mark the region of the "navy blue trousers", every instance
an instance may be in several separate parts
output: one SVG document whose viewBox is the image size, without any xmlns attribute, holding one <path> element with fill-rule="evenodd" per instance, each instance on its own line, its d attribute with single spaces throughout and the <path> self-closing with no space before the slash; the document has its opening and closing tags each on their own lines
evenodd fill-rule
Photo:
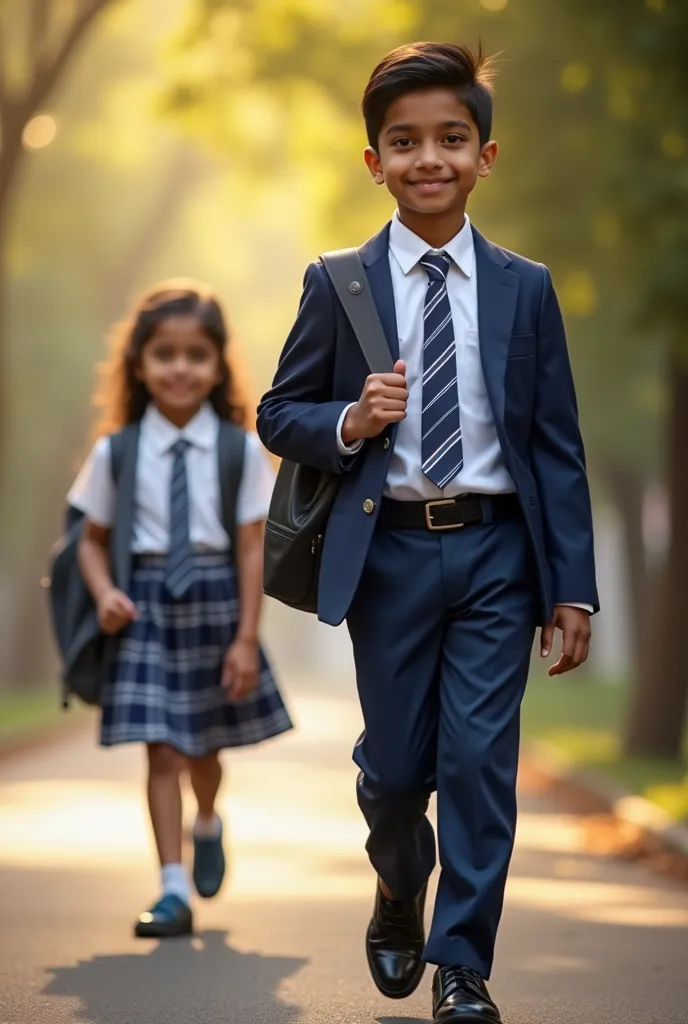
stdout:
<svg viewBox="0 0 688 1024">
<path fill-rule="evenodd" d="M 517 519 L 445 532 L 376 529 L 360 584 L 348 617 L 365 728 L 353 757 L 359 768 L 358 801 L 370 829 L 367 849 L 372 865 L 399 900 L 414 899 L 430 876 L 436 864 L 436 839 L 426 813 L 431 793 L 437 792 L 438 843 L 441 872 L 433 920 L 424 956 L 431 964 L 468 966 L 489 978 L 515 831 L 520 706 L 525 687 L 535 629 L 538 594 L 530 544 L 523 520 Z"/>
</svg>

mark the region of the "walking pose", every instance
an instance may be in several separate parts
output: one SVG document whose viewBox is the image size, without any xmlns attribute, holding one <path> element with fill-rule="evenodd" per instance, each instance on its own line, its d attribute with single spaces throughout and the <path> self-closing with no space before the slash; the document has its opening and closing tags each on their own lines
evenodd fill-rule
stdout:
<svg viewBox="0 0 688 1024">
<path fill-rule="evenodd" d="M 221 887 L 225 871 L 222 826 L 215 804 L 223 773 L 217 752 L 224 748 L 256 743 L 290 729 L 292 725 L 259 642 L 263 528 L 273 484 L 272 468 L 255 434 L 244 433 L 244 410 L 235 392 L 234 375 L 227 357 L 228 338 L 221 307 L 207 288 L 191 282 L 172 282 L 150 290 L 117 333 L 113 358 L 104 378 L 104 415 L 98 441 L 69 494 L 69 503 L 86 516 L 78 555 L 82 575 L 96 603 L 101 630 L 117 638 L 110 674 L 102 695 L 101 744 L 145 743 L 148 763 L 148 805 L 161 867 L 161 897 L 135 922 L 137 936 L 162 938 L 192 931 L 190 885 L 182 860 L 182 809 L 180 775 L 187 768 L 198 808 L 194 829 L 193 881 L 200 897 L 213 897 Z M 113 583 L 111 539 L 124 517 L 130 541 L 130 584 L 125 593 Z M 115 438 L 136 436 L 135 469 L 126 483 L 124 471 L 116 481 Z M 223 508 L 227 472 L 235 472 L 233 508 Z M 235 454 L 233 465 L 223 465 L 223 451 L 228 445 Z"/>
<path fill-rule="evenodd" d="M 365 730 L 355 747 L 359 803 L 370 829 L 367 850 L 379 880 L 365 944 L 372 977 L 381 992 L 394 999 L 414 992 L 427 962 L 438 965 L 432 989 L 435 1024 L 501 1021 L 487 988 L 515 833 L 519 718 L 536 626 L 542 625 L 542 653 L 550 654 L 555 628 L 563 632 L 563 650 L 550 675 L 574 669 L 587 658 L 591 615 L 598 608 L 589 491 L 563 323 L 548 269 L 485 240 L 466 217 L 466 203 L 478 180 L 490 176 L 499 148 L 491 138 L 492 102 L 489 61 L 455 44 L 417 43 L 393 51 L 375 68 L 362 100 L 367 136 L 366 163 L 376 184 L 385 185 L 398 205 L 391 222 L 358 250 L 367 278 L 351 284 L 352 294 L 370 288 L 395 365 L 391 373 L 372 374 L 320 260 L 308 266 L 298 316 L 284 348 L 272 387 L 259 406 L 258 430 L 267 448 L 286 459 L 340 476 L 341 482 L 322 543 L 318 616 L 332 625 L 346 619 L 352 640 Z M 430 934 L 424 936 L 426 886 L 436 863 L 436 840 L 426 813 L 431 792 L 436 791 L 441 874 Z"/>
</svg>

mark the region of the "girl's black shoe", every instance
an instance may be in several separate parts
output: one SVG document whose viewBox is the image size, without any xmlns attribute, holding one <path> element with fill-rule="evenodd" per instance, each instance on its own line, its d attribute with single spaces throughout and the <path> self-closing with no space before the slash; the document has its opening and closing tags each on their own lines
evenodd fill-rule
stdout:
<svg viewBox="0 0 688 1024">
<path fill-rule="evenodd" d="M 193 929 L 191 909 L 180 899 L 176 895 L 168 894 L 163 897 L 147 911 L 143 912 L 139 917 L 134 929 L 136 937 L 149 938 L 162 938 L 173 937 L 191 934 Z"/>
</svg>

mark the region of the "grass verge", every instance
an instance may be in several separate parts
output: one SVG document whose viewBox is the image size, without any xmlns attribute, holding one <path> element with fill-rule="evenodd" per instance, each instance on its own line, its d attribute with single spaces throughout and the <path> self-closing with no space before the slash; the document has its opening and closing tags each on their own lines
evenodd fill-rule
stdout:
<svg viewBox="0 0 688 1024">
<path fill-rule="evenodd" d="M 661 807 L 676 820 L 688 821 L 688 775 L 685 765 L 656 759 L 627 758 L 622 755 L 620 738 L 628 687 L 622 682 L 607 682 L 574 676 L 570 680 L 533 677 L 529 683 L 523 707 L 523 734 L 543 741 L 561 750 L 577 767 L 592 769 L 615 780 Z M 688 733 L 686 739 L 686 756 L 688 760 Z"/>
<path fill-rule="evenodd" d="M 35 736 L 44 734 L 74 721 L 74 713 L 80 714 L 81 710 L 74 705 L 74 711 L 67 714 L 62 710 L 58 693 L 53 689 L 29 694 L 9 693 L 0 693 L 0 752 Z"/>
</svg>

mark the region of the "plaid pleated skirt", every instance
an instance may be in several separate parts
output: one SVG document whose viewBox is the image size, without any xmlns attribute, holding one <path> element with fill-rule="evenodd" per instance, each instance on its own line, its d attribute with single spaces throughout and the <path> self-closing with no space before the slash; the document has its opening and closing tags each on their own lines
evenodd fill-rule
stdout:
<svg viewBox="0 0 688 1024">
<path fill-rule="evenodd" d="M 195 579 L 185 597 L 176 600 L 167 593 L 164 582 L 165 560 L 159 557 L 137 557 L 129 590 L 140 617 L 124 631 L 102 699 L 101 745 L 108 746 L 131 742 L 166 743 L 189 757 L 202 756 L 220 749 L 255 744 L 293 728 L 265 654 L 260 652 L 260 680 L 255 690 L 241 701 L 230 702 L 220 682 L 224 657 L 236 634 L 238 622 L 238 599 L 236 574 L 224 555 L 197 556 Z"/>
</svg>

